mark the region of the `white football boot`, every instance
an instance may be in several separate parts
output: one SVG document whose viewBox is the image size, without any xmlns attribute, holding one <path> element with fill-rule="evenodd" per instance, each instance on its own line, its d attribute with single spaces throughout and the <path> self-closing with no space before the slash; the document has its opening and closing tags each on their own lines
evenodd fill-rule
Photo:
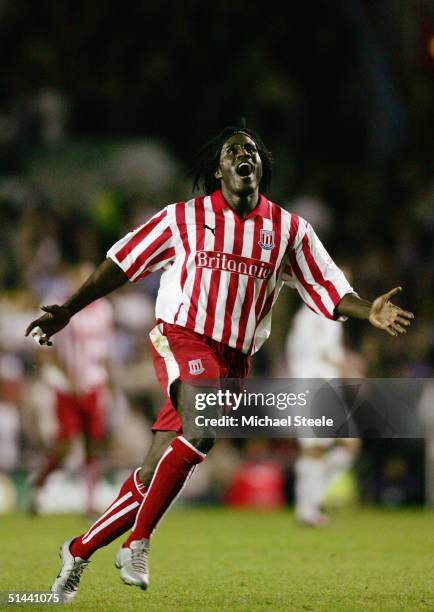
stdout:
<svg viewBox="0 0 434 612">
<path fill-rule="evenodd" d="M 148 560 L 149 544 L 149 539 L 136 540 L 131 542 L 130 547 L 121 547 L 118 551 L 115 562 L 116 566 L 120 571 L 121 578 L 125 584 L 139 586 L 144 590 L 148 588 L 149 582 Z"/>
<path fill-rule="evenodd" d="M 60 549 L 59 554 L 62 561 L 62 567 L 51 588 L 51 592 L 56 593 L 60 596 L 60 600 L 64 603 L 72 600 L 76 595 L 82 574 L 88 565 L 90 561 L 72 555 L 70 551 L 70 545 L 75 538 L 72 538 L 64 542 Z"/>
</svg>

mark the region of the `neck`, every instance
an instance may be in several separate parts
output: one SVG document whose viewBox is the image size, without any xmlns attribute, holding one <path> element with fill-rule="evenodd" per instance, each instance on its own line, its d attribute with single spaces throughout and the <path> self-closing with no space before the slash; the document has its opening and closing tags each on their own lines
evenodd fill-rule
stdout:
<svg viewBox="0 0 434 612">
<path fill-rule="evenodd" d="M 259 192 L 256 188 L 252 193 L 245 195 L 241 195 L 235 194 L 227 189 L 223 183 L 221 187 L 222 194 L 224 198 L 229 205 L 237 214 L 241 218 L 245 216 L 251 212 L 257 205 L 259 201 Z"/>
</svg>

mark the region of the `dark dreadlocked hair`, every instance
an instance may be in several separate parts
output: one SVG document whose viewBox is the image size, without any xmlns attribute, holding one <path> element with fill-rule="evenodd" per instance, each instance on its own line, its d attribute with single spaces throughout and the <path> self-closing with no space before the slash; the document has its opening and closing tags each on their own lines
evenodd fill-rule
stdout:
<svg viewBox="0 0 434 612">
<path fill-rule="evenodd" d="M 271 168 L 273 161 L 272 153 L 265 146 L 260 136 L 253 129 L 245 127 L 245 123 L 243 120 L 239 127 L 231 126 L 225 127 L 218 135 L 213 138 L 201 148 L 195 157 L 188 171 L 188 176 L 193 179 L 193 191 L 198 190 L 203 190 L 207 196 L 220 187 L 220 181 L 214 176 L 214 172 L 218 167 L 220 159 L 220 153 L 223 145 L 230 136 L 236 133 L 243 133 L 250 137 L 256 144 L 262 163 L 262 168 L 263 172 L 259 188 L 262 193 L 265 193 L 270 186 L 272 173 Z"/>
</svg>

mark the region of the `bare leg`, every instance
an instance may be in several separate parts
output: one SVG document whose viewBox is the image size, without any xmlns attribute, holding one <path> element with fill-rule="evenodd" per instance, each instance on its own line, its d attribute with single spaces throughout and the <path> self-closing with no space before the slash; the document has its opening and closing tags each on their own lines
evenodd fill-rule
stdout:
<svg viewBox="0 0 434 612">
<path fill-rule="evenodd" d="M 156 467 L 162 455 L 170 443 L 176 436 L 176 432 L 172 431 L 157 431 L 154 435 L 151 446 L 146 456 L 141 469 L 138 474 L 140 480 L 145 487 L 148 487 L 152 479 Z"/>
</svg>

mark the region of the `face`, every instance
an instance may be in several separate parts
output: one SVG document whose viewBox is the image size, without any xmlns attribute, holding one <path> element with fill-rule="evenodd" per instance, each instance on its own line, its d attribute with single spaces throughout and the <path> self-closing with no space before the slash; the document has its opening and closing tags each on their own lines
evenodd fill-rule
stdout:
<svg viewBox="0 0 434 612">
<path fill-rule="evenodd" d="M 219 166 L 215 173 L 216 178 L 222 181 L 228 190 L 238 196 L 246 196 L 258 190 L 262 175 L 262 162 L 255 142 L 248 135 L 241 133 L 236 133 L 229 137 L 223 145 L 220 153 Z"/>
</svg>

